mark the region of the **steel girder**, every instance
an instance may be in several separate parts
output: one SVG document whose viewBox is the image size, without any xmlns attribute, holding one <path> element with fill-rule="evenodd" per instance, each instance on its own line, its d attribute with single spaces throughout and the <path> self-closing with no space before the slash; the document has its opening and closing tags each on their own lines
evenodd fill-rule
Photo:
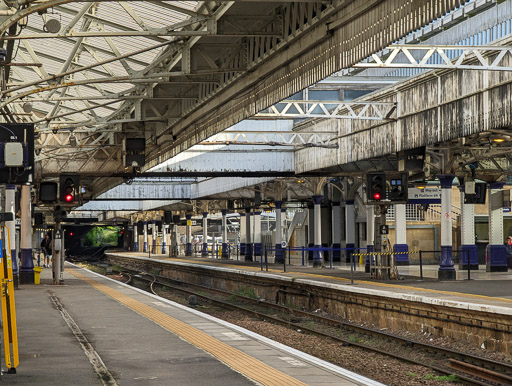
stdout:
<svg viewBox="0 0 512 386">
<path fill-rule="evenodd" d="M 380 120 L 392 118 L 391 117 L 396 108 L 396 103 L 390 102 L 377 102 L 367 101 L 355 102 L 333 101 L 297 100 L 286 100 L 272 106 L 266 111 L 260 112 L 254 117 L 283 119 L 296 118 L 322 118 L 345 119 Z"/>
<path fill-rule="evenodd" d="M 508 46 L 467 46 L 455 45 L 451 46 L 445 45 L 420 45 L 395 45 L 388 47 L 384 51 L 382 58 L 375 54 L 371 55 L 372 61 L 365 61 L 354 65 L 353 68 L 414 68 L 437 69 L 478 70 L 507 71 L 512 71 L 512 67 L 508 65 L 508 58 L 512 53 L 512 47 Z"/>
</svg>

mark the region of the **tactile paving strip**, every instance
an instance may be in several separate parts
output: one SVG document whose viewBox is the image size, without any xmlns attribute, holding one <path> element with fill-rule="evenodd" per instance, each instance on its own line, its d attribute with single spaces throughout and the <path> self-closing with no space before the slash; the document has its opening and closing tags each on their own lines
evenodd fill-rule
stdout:
<svg viewBox="0 0 512 386">
<path fill-rule="evenodd" d="M 289 385 L 306 385 L 306 384 L 282 372 L 277 370 L 241 351 L 224 343 L 189 325 L 162 312 L 92 279 L 73 269 L 67 270 L 76 277 L 86 282 L 98 290 L 171 332 L 177 335 L 197 347 L 209 353 L 233 369 L 256 382 L 265 385 L 280 385 L 284 386 Z"/>
</svg>

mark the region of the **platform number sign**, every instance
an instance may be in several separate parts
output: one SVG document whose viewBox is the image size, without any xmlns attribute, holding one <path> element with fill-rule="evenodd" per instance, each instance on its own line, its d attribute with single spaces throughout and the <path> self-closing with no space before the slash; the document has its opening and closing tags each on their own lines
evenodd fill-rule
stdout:
<svg viewBox="0 0 512 386">
<path fill-rule="evenodd" d="M 380 225 L 380 234 L 383 235 L 388 235 L 389 230 L 388 225 Z"/>
</svg>

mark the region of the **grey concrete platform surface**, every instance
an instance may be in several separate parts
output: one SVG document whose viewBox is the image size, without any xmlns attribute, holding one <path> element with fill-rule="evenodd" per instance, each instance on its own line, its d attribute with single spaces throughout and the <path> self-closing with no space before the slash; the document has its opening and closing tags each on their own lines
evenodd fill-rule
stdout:
<svg viewBox="0 0 512 386">
<path fill-rule="evenodd" d="M 374 384 L 378 383 L 269 340 L 246 330 L 117 282 L 67 264 L 64 276 L 64 285 L 54 286 L 50 284 L 51 269 L 44 269 L 40 285 L 22 285 L 15 293 L 19 338 L 20 364 L 15 375 L 3 374 L 1 380 L 10 384 L 31 385 L 88 385 L 101 384 L 116 385 L 244 385 L 255 384 L 252 380 L 222 362 L 222 351 L 237 350 L 252 361 L 248 366 L 258 372 L 258 366 L 269 366 L 278 373 L 293 380 L 281 384 L 335 385 Z M 186 342 L 188 332 L 189 336 L 208 335 L 204 341 L 220 349 L 215 357 L 209 353 L 208 344 Z M 167 317 L 174 324 L 184 322 L 178 329 L 189 331 L 178 337 L 166 323 Z M 83 335 L 81 346 L 76 337 L 77 327 Z M 94 370 L 91 360 L 102 375 L 103 381 Z M 89 361 L 82 346 L 89 347 Z M 277 379 L 266 384 L 279 384 Z M 75 323 L 74 332 L 69 327 Z"/>
</svg>

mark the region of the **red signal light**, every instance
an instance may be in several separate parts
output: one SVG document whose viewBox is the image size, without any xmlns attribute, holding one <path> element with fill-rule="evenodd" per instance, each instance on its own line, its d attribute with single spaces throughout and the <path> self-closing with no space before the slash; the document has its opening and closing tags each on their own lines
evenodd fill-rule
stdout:
<svg viewBox="0 0 512 386">
<path fill-rule="evenodd" d="M 380 200 L 381 198 L 381 194 L 379 193 L 374 193 L 373 195 L 373 199 L 376 200 Z"/>
<path fill-rule="evenodd" d="M 73 195 L 71 194 L 67 194 L 65 197 L 65 201 L 68 202 L 72 202 L 73 200 Z"/>
<path fill-rule="evenodd" d="M 69 232 L 69 236 L 71 237 L 75 234 L 73 232 Z"/>
</svg>

